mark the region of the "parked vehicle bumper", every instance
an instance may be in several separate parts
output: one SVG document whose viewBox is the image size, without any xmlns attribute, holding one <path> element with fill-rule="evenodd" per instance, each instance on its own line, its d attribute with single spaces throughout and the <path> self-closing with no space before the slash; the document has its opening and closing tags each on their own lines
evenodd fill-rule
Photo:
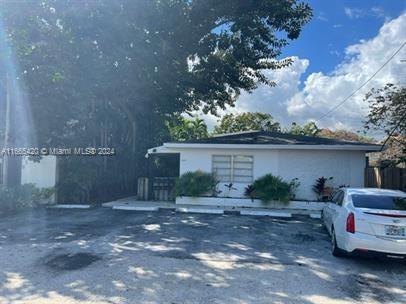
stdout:
<svg viewBox="0 0 406 304">
<path fill-rule="evenodd" d="M 406 239 L 391 239 L 383 237 L 379 237 L 362 233 L 356 232 L 355 234 L 348 233 L 343 237 L 343 241 L 340 247 L 341 248 L 350 253 L 355 252 L 373 252 L 385 254 L 406 255 Z"/>
</svg>

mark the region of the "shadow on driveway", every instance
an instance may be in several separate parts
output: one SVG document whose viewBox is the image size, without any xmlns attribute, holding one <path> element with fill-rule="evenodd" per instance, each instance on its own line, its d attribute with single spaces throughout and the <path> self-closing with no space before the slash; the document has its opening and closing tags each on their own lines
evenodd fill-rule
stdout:
<svg viewBox="0 0 406 304">
<path fill-rule="evenodd" d="M 354 258 L 339 259 L 332 257 L 329 251 L 330 243 L 328 236 L 318 220 L 301 217 L 290 219 L 228 215 L 179 214 L 170 211 L 152 212 L 133 212 L 104 209 L 90 210 L 66 210 L 54 209 L 32 210 L 16 215 L 0 218 L 0 303 L 53 303 L 58 302 L 81 303 L 297 303 L 368 303 L 401 302 L 405 300 L 406 280 L 405 265 L 395 261 Z"/>
</svg>

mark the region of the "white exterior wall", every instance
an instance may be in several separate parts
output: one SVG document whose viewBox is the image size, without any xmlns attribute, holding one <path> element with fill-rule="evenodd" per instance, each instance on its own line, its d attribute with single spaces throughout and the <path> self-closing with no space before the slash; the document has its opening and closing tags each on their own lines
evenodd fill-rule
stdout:
<svg viewBox="0 0 406 304">
<path fill-rule="evenodd" d="M 28 157 L 24 157 L 22 163 L 21 184 L 31 183 L 35 185 L 36 187 L 41 188 L 54 187 L 56 182 L 56 156 L 45 156 L 38 162 L 34 162 L 28 159 Z"/>
<path fill-rule="evenodd" d="M 212 172 L 212 155 L 249 155 L 254 157 L 253 172 L 254 180 L 266 174 L 270 173 L 281 176 L 285 181 L 290 182 L 290 180 L 297 177 L 301 184 L 296 193 L 296 199 L 314 200 L 316 197 L 312 190 L 312 186 L 317 178 L 322 176 L 327 177 L 333 176 L 333 185 L 337 187 L 344 184 L 353 187 L 362 187 L 364 182 L 365 152 L 361 151 L 325 150 L 278 150 L 230 149 L 180 148 L 175 150 L 180 152 L 180 174 L 190 171 L 201 170 L 207 172 Z M 244 190 L 248 183 L 236 183 L 232 186 L 238 190 L 232 190 L 229 194 L 224 182 L 220 182 L 219 189 L 223 192 L 218 196 L 243 197 Z"/>
<path fill-rule="evenodd" d="M 317 178 L 322 176 L 327 177 L 333 177 L 332 184 L 335 188 L 342 185 L 348 185 L 352 187 L 360 187 L 364 186 L 365 153 L 360 151 L 345 151 L 323 150 L 285 150 L 279 152 L 279 162 L 278 173 L 284 180 L 288 181 L 297 177 L 301 183 L 296 195 L 298 199 L 302 199 L 317 198 L 312 190 L 312 186 Z"/>
</svg>

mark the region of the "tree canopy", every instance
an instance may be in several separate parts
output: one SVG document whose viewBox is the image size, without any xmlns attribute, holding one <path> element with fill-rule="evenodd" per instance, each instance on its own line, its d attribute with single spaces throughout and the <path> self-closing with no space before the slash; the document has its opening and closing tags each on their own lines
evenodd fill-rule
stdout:
<svg viewBox="0 0 406 304">
<path fill-rule="evenodd" d="M 374 130 L 383 132 L 386 136 L 385 142 L 387 151 L 383 153 L 382 162 L 388 162 L 397 165 L 401 163 L 406 164 L 406 87 L 402 86 L 396 86 L 392 84 L 388 84 L 381 89 L 373 89 L 366 95 L 365 99 L 369 104 L 369 113 L 364 125 L 366 131 Z"/>
<path fill-rule="evenodd" d="M 388 84 L 384 87 L 379 89 L 373 89 L 366 95 L 365 99 L 369 104 L 369 111 L 367 119 L 365 122 L 365 130 L 376 130 L 385 132 L 386 135 L 406 135 L 406 87 L 398 87 L 392 84 Z"/>
<path fill-rule="evenodd" d="M 294 122 L 292 124 L 290 130 L 287 130 L 287 132 L 295 135 L 316 136 L 317 136 L 320 131 L 320 130 L 316 124 L 315 122 L 311 121 L 301 126 Z"/>
<path fill-rule="evenodd" d="M 355 141 L 367 143 L 371 143 L 374 142 L 374 139 L 358 133 L 348 130 L 342 129 L 332 130 L 328 128 L 319 128 L 313 120 L 301 126 L 293 122 L 290 129 L 285 130 L 286 132 L 297 135 L 313 136 L 320 137 L 335 139 L 349 141 Z"/>
<path fill-rule="evenodd" d="M 302 27 L 311 18 L 311 11 L 308 5 L 297 1 L 245 1 L 178 0 L 170 1 L 83 1 L 80 6 L 76 1 L 42 1 L 10 2 L 1 2 L 1 16 L 8 31 L 10 41 L 17 56 L 22 81 L 26 83 L 37 121 L 42 121 L 40 133 L 55 140 L 59 135 L 66 144 L 66 134 L 76 134 L 86 125 L 87 135 L 94 126 L 88 126 L 89 110 L 93 120 L 102 120 L 106 112 L 117 114 L 115 118 L 131 124 L 142 120 L 145 115 L 169 115 L 202 108 L 204 112 L 216 113 L 217 109 L 233 105 L 241 90 L 251 91 L 261 83 L 274 84 L 262 74 L 264 69 L 278 69 L 290 64 L 289 60 L 276 60 L 289 39 L 297 39 Z M 44 115 L 53 119 L 41 120 Z M 135 130 L 131 125 L 128 130 Z"/>
<path fill-rule="evenodd" d="M 238 132 L 255 130 L 266 131 L 280 131 L 280 124 L 274 120 L 273 116 L 269 113 L 251 112 L 245 112 L 238 114 L 228 114 L 224 115 L 214 129 L 214 134 L 221 134 Z"/>
<path fill-rule="evenodd" d="M 343 129 L 333 130 L 326 128 L 322 128 L 317 134 L 317 136 L 328 138 L 332 138 L 342 140 L 351 141 L 355 141 L 367 143 L 372 143 L 376 141 L 371 137 L 366 136 L 355 132 Z"/>
</svg>

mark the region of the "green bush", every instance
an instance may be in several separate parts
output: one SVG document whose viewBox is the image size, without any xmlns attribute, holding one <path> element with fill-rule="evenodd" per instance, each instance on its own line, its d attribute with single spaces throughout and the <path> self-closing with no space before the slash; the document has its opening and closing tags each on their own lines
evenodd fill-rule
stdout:
<svg viewBox="0 0 406 304">
<path fill-rule="evenodd" d="M 212 195 L 215 195 L 218 182 L 212 174 L 200 171 L 196 171 L 192 172 L 187 172 L 182 175 L 176 180 L 174 192 L 175 192 L 175 196 L 188 196 L 197 197 L 205 195 L 209 193 Z"/>
<path fill-rule="evenodd" d="M 291 196 L 291 185 L 288 183 L 282 180 L 282 178 L 278 176 L 273 176 L 272 174 L 268 174 L 254 181 L 250 190 L 250 194 L 251 198 L 256 198 L 260 199 L 264 202 L 268 202 L 272 201 L 277 200 L 284 202 L 288 202 Z"/>
<path fill-rule="evenodd" d="M 298 178 L 293 178 L 289 184 L 290 190 L 290 199 L 292 199 L 292 200 L 296 198 L 296 192 L 298 188 L 299 188 L 301 184 Z"/>
<path fill-rule="evenodd" d="M 253 194 L 254 188 L 252 184 L 250 184 L 246 186 L 244 191 L 244 195 L 253 199 Z"/>
<path fill-rule="evenodd" d="M 54 193 L 53 188 L 44 188 L 40 189 L 31 184 L 25 184 L 20 186 L 9 188 L 4 187 L 0 187 L 0 211 L 7 212 L 11 212 L 16 211 L 21 209 L 34 207 L 38 205 L 45 200 L 48 200 Z"/>
<path fill-rule="evenodd" d="M 317 194 L 318 198 L 318 200 L 323 201 L 327 201 L 331 199 L 331 196 L 333 191 L 333 187 L 328 184 L 332 179 L 333 181 L 333 177 L 326 178 L 323 176 L 317 179 L 316 178 L 316 183 L 312 186 L 312 190 Z"/>
</svg>

